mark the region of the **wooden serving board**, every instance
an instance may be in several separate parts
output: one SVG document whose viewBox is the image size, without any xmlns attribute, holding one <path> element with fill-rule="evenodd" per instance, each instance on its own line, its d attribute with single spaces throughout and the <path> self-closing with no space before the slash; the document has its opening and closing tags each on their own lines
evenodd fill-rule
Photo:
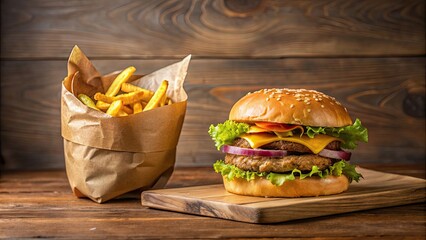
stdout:
<svg viewBox="0 0 426 240">
<path fill-rule="evenodd" d="M 146 191 L 142 193 L 142 205 L 147 207 L 186 213 L 253 223 L 273 223 L 349 212 L 421 202 L 426 200 L 425 194 L 426 180 L 412 177 L 380 172 L 366 169 L 358 168 L 357 170 L 365 177 L 358 183 L 353 182 L 346 193 L 328 196 L 295 198 L 272 198 L 241 196 L 226 192 L 222 184 Z"/>
</svg>

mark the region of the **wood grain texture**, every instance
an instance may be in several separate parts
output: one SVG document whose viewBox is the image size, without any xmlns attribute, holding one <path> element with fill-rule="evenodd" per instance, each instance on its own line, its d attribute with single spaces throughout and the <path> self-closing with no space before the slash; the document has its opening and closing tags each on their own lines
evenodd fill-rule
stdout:
<svg viewBox="0 0 426 240">
<path fill-rule="evenodd" d="M 118 0 L 85 1 L 3 0 L 1 4 L 1 59 L 62 58 L 68 57 L 70 46 L 77 44 L 87 51 L 88 55 L 98 58 L 148 58 L 181 57 L 190 53 L 197 57 L 254 58 L 300 56 L 388 56 L 414 55 L 421 56 L 425 54 L 425 0 L 379 0 L 375 1 L 363 0 L 331 0 L 301 1 L 297 0 L 279 1 L 266 0 L 246 1 L 230 0 L 208 1 L 187 0 L 181 1 L 165 1 L 152 0 L 148 1 Z"/>
<path fill-rule="evenodd" d="M 134 238 L 169 239 L 201 238 L 205 239 L 216 238 L 281 238 L 304 239 L 308 238 L 327 239 L 402 239 L 425 239 L 425 203 L 416 204 L 350 213 L 286 222 L 287 223 L 257 225 L 165 211 L 161 211 L 142 207 L 138 199 L 117 200 L 103 204 L 98 204 L 86 199 L 78 199 L 73 196 L 67 182 L 65 171 L 4 172 L 0 179 L 0 238 L 38 238 L 73 239 L 111 239 Z M 204 184 L 210 184 L 219 183 L 218 175 L 209 168 L 178 168 L 173 175 L 168 186 L 191 186 L 195 183 Z M 388 165 L 383 168 L 390 172 L 404 173 L 414 176 L 425 176 L 424 168 L 421 164 L 416 166 L 404 165 L 394 166 Z M 376 168 L 381 165 L 367 165 Z"/>
<path fill-rule="evenodd" d="M 352 183 L 347 192 L 340 194 L 327 196 L 300 198 L 271 198 L 242 196 L 229 193 L 224 189 L 223 184 L 180 188 L 153 190 L 142 192 L 142 205 L 149 207 L 160 209 L 200 215 L 253 223 L 273 223 L 342 213 L 414 203 L 425 202 L 426 180 L 379 172 L 361 168 L 357 170 L 365 177 L 358 183 Z"/>
<path fill-rule="evenodd" d="M 353 118 L 359 117 L 369 130 L 370 139 L 368 144 L 361 144 L 353 153 L 353 161 L 360 164 L 369 162 L 384 163 L 423 163 L 425 154 L 424 96 L 425 86 L 425 58 L 355 58 L 339 59 L 327 58 L 292 59 L 236 60 L 195 59 L 191 62 L 185 86 L 189 96 L 187 113 L 178 146 L 177 165 L 182 166 L 199 165 L 209 165 L 223 156 L 216 148 L 207 133 L 209 125 L 222 122 L 228 118 L 229 111 L 234 102 L 246 93 L 260 88 L 269 87 L 311 88 L 333 95 L 347 107 Z M 1 127 L 2 153 L 6 163 L 5 169 L 21 169 L 60 168 L 64 166 L 62 141 L 60 133 L 60 83 L 66 73 L 66 61 L 6 61 L 1 63 Z M 119 61 L 97 60 L 93 63 L 103 74 L 133 65 L 137 67 L 137 73 L 146 74 L 175 61 L 171 60 L 123 60 Z M 407 103 L 408 99 L 420 99 Z M 399 134 L 396 138 L 395 128 Z"/>
<path fill-rule="evenodd" d="M 188 110 L 178 148 L 177 165 L 182 166 L 200 166 L 209 165 L 222 156 L 214 147 L 206 132 L 210 124 L 224 121 L 232 104 L 246 92 L 266 87 L 295 87 L 314 88 L 336 97 L 349 109 L 353 118 L 359 117 L 370 131 L 370 142 L 359 147 L 353 154 L 354 162 L 404 163 L 423 163 L 425 154 L 425 19 L 425 0 L 328 0 L 306 1 L 292 0 L 284 1 L 266 0 L 244 1 L 237 0 L 199 1 L 195 0 L 167 1 L 102 0 L 98 1 L 2 0 L 1 5 L 1 156 L 5 164 L 0 166 L 7 169 L 64 168 L 59 116 L 60 82 L 66 73 L 66 60 L 72 47 L 77 43 L 90 58 L 96 60 L 96 66 L 103 74 L 135 64 L 141 73 L 149 73 L 190 53 L 193 57 L 185 87 L 189 94 Z"/>
</svg>

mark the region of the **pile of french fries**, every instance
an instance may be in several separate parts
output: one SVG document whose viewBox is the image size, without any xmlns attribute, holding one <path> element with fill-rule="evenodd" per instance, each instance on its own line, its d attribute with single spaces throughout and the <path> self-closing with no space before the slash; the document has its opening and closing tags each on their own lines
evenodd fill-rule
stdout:
<svg viewBox="0 0 426 240">
<path fill-rule="evenodd" d="M 158 89 L 154 92 L 131 84 L 127 82 L 135 71 L 135 67 L 131 66 L 121 72 L 115 79 L 105 93 L 97 92 L 92 98 L 84 94 L 78 94 L 78 97 L 84 104 L 93 109 L 104 112 L 114 117 L 120 117 L 138 113 L 166 105 L 172 104 L 172 100 L 168 98 L 166 94 L 168 86 L 168 81 L 164 79 Z"/>
</svg>

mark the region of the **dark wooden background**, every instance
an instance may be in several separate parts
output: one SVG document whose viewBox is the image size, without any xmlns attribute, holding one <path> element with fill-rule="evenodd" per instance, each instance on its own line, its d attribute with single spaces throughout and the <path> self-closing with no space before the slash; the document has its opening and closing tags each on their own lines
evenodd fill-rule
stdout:
<svg viewBox="0 0 426 240">
<path fill-rule="evenodd" d="M 100 72 L 107 73 L 132 65 L 136 66 L 138 73 L 145 74 L 179 60 L 188 54 L 193 55 L 185 85 L 189 96 L 187 113 L 178 147 L 177 166 L 208 166 L 222 156 L 214 147 L 207 133 L 210 123 L 224 122 L 233 103 L 248 91 L 272 87 L 313 88 L 334 96 L 348 108 L 353 118 L 359 117 L 369 130 L 370 142 L 359 146 L 353 154 L 353 161 L 361 165 L 368 162 L 390 164 L 425 162 L 425 0 L 319 0 L 305 1 L 297 0 L 275 1 L 266 0 L 166 1 L 101 0 L 97 1 L 1 0 L 1 152 L 3 169 L 60 169 L 64 167 L 62 140 L 60 133 L 60 84 L 66 73 L 66 61 L 72 47 L 77 44 L 88 55 Z"/>
</svg>

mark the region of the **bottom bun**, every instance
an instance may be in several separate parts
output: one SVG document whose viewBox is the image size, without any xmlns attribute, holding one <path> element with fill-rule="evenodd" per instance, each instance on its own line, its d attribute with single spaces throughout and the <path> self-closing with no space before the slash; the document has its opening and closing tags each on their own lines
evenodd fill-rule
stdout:
<svg viewBox="0 0 426 240">
<path fill-rule="evenodd" d="M 265 178 L 257 177 L 254 180 L 248 181 L 242 178 L 235 178 L 231 181 L 229 181 L 223 176 L 223 180 L 225 188 L 228 192 L 241 195 L 271 197 L 304 197 L 336 194 L 341 193 L 347 190 L 349 186 L 349 182 L 347 177 L 343 175 L 339 176 L 329 176 L 325 178 L 314 177 L 306 178 L 302 180 L 299 179 L 287 181 L 282 186 L 277 186 L 273 184 Z"/>
</svg>

